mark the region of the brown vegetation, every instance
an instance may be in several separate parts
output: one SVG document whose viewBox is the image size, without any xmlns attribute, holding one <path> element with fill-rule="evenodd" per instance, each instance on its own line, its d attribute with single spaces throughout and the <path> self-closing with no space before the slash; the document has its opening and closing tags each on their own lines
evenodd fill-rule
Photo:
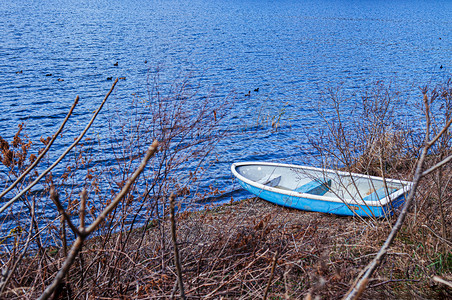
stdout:
<svg viewBox="0 0 452 300">
<path fill-rule="evenodd" d="M 79 138 L 66 153 L 75 147 L 74 156 L 55 160 L 65 170 L 60 176 L 52 175 L 52 168 L 36 171 L 35 165 L 42 160 L 50 160 L 48 151 L 55 139 L 40 139 L 45 148 L 32 154 L 32 144 L 22 133 L 22 125 L 11 143 L 0 138 L 1 159 L 6 173 L 0 178 L 8 188 L 0 197 L 10 195 L 8 204 L 2 203 L 3 238 L 0 256 L 2 267 L 0 285 L 2 298 L 106 299 L 199 298 L 285 299 L 316 298 L 338 299 L 348 294 L 366 299 L 397 298 L 446 298 L 451 296 L 452 266 L 451 240 L 452 206 L 451 187 L 452 170 L 449 165 L 451 136 L 448 130 L 452 114 L 452 90 L 450 81 L 431 90 L 423 89 L 427 138 L 422 138 L 418 130 L 400 123 L 396 112 L 400 101 L 380 82 L 363 96 L 353 126 L 345 119 L 342 100 L 336 91 L 328 95 L 330 109 L 318 110 L 326 125 L 324 131 L 311 138 L 311 145 L 319 153 L 317 165 L 330 168 L 338 168 L 390 178 L 411 179 L 418 166 L 419 186 L 406 211 L 390 219 L 364 219 L 305 212 L 278 207 L 255 198 L 194 212 L 182 211 L 175 213 L 175 199 L 180 207 L 195 202 L 206 196 L 197 189 L 200 174 L 209 163 L 209 154 L 223 135 L 219 125 L 225 116 L 227 102 L 196 102 L 196 109 L 189 109 L 197 95 L 183 80 L 170 88 L 167 95 L 154 83 L 146 101 L 137 98 L 132 106 L 137 112 L 132 119 L 121 120 L 119 128 L 112 125 L 112 151 L 117 164 L 105 169 L 93 163 L 93 140 Z M 38 208 L 41 201 L 49 196 L 54 203 L 54 218 L 44 215 Z M 26 188 L 40 177 L 45 178 L 41 192 Z M 143 151 L 155 140 L 160 142 L 152 146 L 142 162 Z M 143 214 L 145 226 L 136 225 Z M 354 282 L 364 282 L 353 290 Z M 81 182 L 76 179 L 79 173 L 83 174 Z M 375 261 L 374 269 L 368 266 Z"/>
</svg>

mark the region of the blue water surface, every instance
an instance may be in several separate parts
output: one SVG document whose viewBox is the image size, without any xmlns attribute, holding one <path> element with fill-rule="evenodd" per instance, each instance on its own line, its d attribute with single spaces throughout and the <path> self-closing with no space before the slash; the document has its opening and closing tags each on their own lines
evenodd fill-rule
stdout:
<svg viewBox="0 0 452 300">
<path fill-rule="evenodd" d="M 441 82 L 452 73 L 452 2 L 447 0 L 430 1 L 402 0 L 391 1 L 261 0 L 194 0 L 190 1 L 176 0 L 46 0 L 8 1 L 0 0 L 0 136 L 11 141 L 19 123 L 24 122 L 29 136 L 33 140 L 53 134 L 66 114 L 76 95 L 80 95 L 80 103 L 62 138 L 58 140 L 53 151 L 55 156 L 71 143 L 87 122 L 111 85 L 108 77 L 122 77 L 102 114 L 90 132 L 91 136 L 103 137 L 114 108 L 125 112 L 135 92 L 145 96 L 151 71 L 158 67 L 163 86 L 186 76 L 217 97 L 234 96 L 237 101 L 230 113 L 230 124 L 247 124 L 261 108 L 267 121 L 276 116 L 281 116 L 280 130 L 267 130 L 225 141 L 218 150 L 219 161 L 208 175 L 207 185 L 214 184 L 221 189 L 228 189 L 232 181 L 228 166 L 234 161 L 265 160 L 300 163 L 304 161 L 299 146 L 304 143 L 303 131 L 315 132 L 320 120 L 312 108 L 320 106 L 321 92 L 339 85 L 352 97 L 378 81 L 390 82 L 407 97 L 409 104 L 401 112 L 401 117 L 418 124 L 416 106 L 420 99 L 419 86 Z M 246 193 L 236 191 L 235 198 L 246 197 Z M 114 164 L 113 159 L 102 164 Z"/>
</svg>

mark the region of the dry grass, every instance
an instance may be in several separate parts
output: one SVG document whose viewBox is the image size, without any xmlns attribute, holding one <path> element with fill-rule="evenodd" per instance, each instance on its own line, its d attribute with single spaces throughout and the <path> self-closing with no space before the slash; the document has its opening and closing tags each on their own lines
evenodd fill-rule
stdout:
<svg viewBox="0 0 452 300">
<path fill-rule="evenodd" d="M 318 213 L 311 213 L 279 207 L 259 199 L 254 198 L 239 202 L 194 213 L 183 213 L 178 220 L 178 233 L 186 298 L 204 298 L 251 299 L 262 298 L 271 273 L 272 262 L 277 252 L 279 254 L 269 292 L 269 299 L 300 299 L 309 294 L 326 299 L 337 299 L 344 294 L 360 271 L 378 250 L 390 229 L 383 220 L 375 227 L 370 227 L 358 219 Z M 133 299 L 168 298 L 175 292 L 176 276 L 171 249 L 169 220 L 165 219 L 160 225 L 135 231 L 122 251 L 116 248 L 124 238 L 121 233 L 107 240 L 100 237 L 90 240 L 82 254 L 83 268 L 79 259 L 70 274 L 63 294 L 68 298 L 128 298 Z M 431 279 L 440 266 L 436 253 L 439 242 L 426 230 L 412 233 L 407 226 L 400 234 L 386 260 L 371 280 L 363 299 L 403 298 L 408 299 L 417 298 L 440 299 L 452 295 L 445 287 L 435 283 Z M 451 261 L 442 264 L 442 276 L 451 276 L 452 266 Z M 161 230 L 167 231 L 163 250 L 160 242 Z M 139 242 L 144 234 L 143 243 Z"/>
<path fill-rule="evenodd" d="M 198 161 L 204 161 L 222 134 L 216 131 L 219 120 L 226 115 L 207 101 L 194 111 L 185 111 L 191 100 L 196 100 L 196 93 L 188 93 L 187 97 L 162 97 L 158 92 L 156 98 L 150 98 L 146 118 L 137 113 L 135 122 L 125 122 L 120 131 L 122 141 L 116 149 L 119 171 L 95 170 L 98 166 L 90 166 L 91 154 L 82 146 L 78 147 L 75 161 L 66 162 L 69 167 L 60 179 L 47 176 L 42 194 L 29 194 L 24 195 L 22 212 L 30 216 L 25 227 L 11 210 L 2 222 L 19 225 L 9 230 L 0 256 L 3 274 L 0 283 L 4 288 L 2 298 L 37 298 L 51 283 L 67 258 L 72 239 L 67 222 L 59 215 L 43 224 L 43 217 L 35 214 L 35 205 L 45 197 L 51 185 L 67 187 L 65 202 L 70 217 L 77 219 L 79 202 L 76 191 L 85 185 L 92 191 L 87 203 L 87 223 L 91 222 L 113 199 L 100 186 L 101 178 L 109 178 L 113 190 L 123 186 L 137 162 L 138 156 L 131 155 L 156 136 L 164 145 L 151 165 L 151 172 L 141 178 L 144 194 L 137 187 L 125 197 L 123 204 L 109 216 L 96 236 L 86 240 L 68 273 L 53 295 L 53 299 L 146 299 L 179 297 L 172 231 L 174 225 L 169 218 L 168 195 L 173 191 L 189 205 L 192 192 L 186 189 L 199 183 L 198 174 L 203 170 Z M 179 213 L 176 217 L 178 249 L 186 299 L 254 299 L 258 298 L 279 299 L 338 299 L 345 295 L 360 272 L 377 253 L 390 232 L 395 219 L 374 219 L 367 222 L 360 219 L 294 210 L 277 206 L 255 198 L 217 207 L 211 206 L 202 211 Z M 445 299 L 452 296 L 447 286 L 434 280 L 434 276 L 440 276 L 448 282 L 452 281 L 451 225 L 452 219 L 451 168 L 447 166 L 423 178 L 410 213 L 384 261 L 370 279 L 362 295 L 363 299 Z M 347 128 L 342 118 L 341 101 L 333 97 L 334 109 L 333 116 L 324 116 L 329 126 L 312 145 L 318 152 L 324 167 L 340 167 L 350 171 L 410 180 L 421 143 L 408 128 L 392 127 L 395 122 L 391 98 L 379 84 L 375 92 L 363 100 L 365 113 L 374 112 L 373 117 L 362 117 L 356 126 Z M 0 138 L 1 159 L 11 178 L 17 177 L 35 159 L 29 151 L 30 145 L 26 139 L 20 140 L 22 127 L 11 144 Z M 432 166 L 450 153 L 450 136 L 448 132 L 430 154 L 426 167 Z M 186 164 L 196 166 L 185 186 L 181 186 L 174 170 Z M 432 91 L 430 99 L 452 100 L 450 86 Z M 148 224 L 138 229 L 134 219 L 131 225 L 126 221 L 138 216 L 137 207 L 147 214 Z M 74 179 L 78 170 L 86 170 L 86 182 L 74 188 L 67 183 Z M 3 284 L 9 270 L 13 270 L 8 284 Z M 128 129 L 136 123 L 141 126 L 136 132 Z M 201 142 L 191 137 L 197 135 L 206 136 Z M 184 83 L 177 95 L 186 95 Z M 441 124 L 442 119 L 436 114 L 435 124 Z M 37 174 L 31 174 L 27 180 L 31 181 Z M 52 241 L 41 241 L 50 236 Z M 381 124 L 391 124 L 388 129 Z"/>
</svg>

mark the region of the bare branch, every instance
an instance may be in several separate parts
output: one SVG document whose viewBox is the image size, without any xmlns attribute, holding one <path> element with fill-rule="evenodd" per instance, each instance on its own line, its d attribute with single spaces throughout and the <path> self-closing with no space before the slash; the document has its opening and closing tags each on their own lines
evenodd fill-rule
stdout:
<svg viewBox="0 0 452 300">
<path fill-rule="evenodd" d="M 279 251 L 277 251 L 274 256 L 269 280 L 268 281 L 266 288 L 264 293 L 263 300 L 266 300 L 267 298 L 268 292 L 271 285 L 272 279 L 273 281 L 274 272 L 276 267 L 279 254 Z"/>
<path fill-rule="evenodd" d="M 452 288 L 452 282 L 444 280 L 444 279 L 438 276 L 434 276 L 433 279 L 435 281 L 443 284 L 449 287 L 450 288 Z"/>
<path fill-rule="evenodd" d="M 441 136 L 446 132 L 452 123 L 452 117 L 445 125 L 441 131 L 429 142 L 430 146 L 431 146 L 436 143 Z"/>
<path fill-rule="evenodd" d="M 440 168 L 448 163 L 452 160 L 452 155 L 451 155 L 441 161 L 430 168 L 422 173 L 422 176 L 425 176 L 431 173 L 439 168 Z"/>
<path fill-rule="evenodd" d="M 109 214 L 119 203 L 123 197 L 127 194 L 130 188 L 133 183 L 138 177 L 144 169 L 146 165 L 149 160 L 156 152 L 158 148 L 158 141 L 155 140 L 152 144 L 148 149 L 145 156 L 142 161 L 138 168 L 130 178 L 119 193 L 117 194 L 115 198 L 102 212 L 87 229 L 81 233 L 84 235 L 88 235 L 94 231 L 98 226 Z"/>
<path fill-rule="evenodd" d="M 11 205 L 27 192 L 43 178 L 47 174 L 60 163 L 63 158 L 75 147 L 84 136 L 93 123 L 109 96 L 113 90 L 115 86 L 119 79 L 116 79 L 113 84 L 111 88 L 89 122 L 83 131 L 79 136 L 73 143 L 72 145 L 68 147 L 60 157 L 48 168 L 40 175 L 29 185 L 23 190 L 9 201 L 5 204 L 4 204 L 0 210 L 0 214 L 7 209 Z"/>
<path fill-rule="evenodd" d="M 426 157 L 429 150 L 438 139 L 438 135 L 430 141 L 428 140 L 430 129 L 430 109 L 427 96 L 424 95 L 425 112 L 427 125 L 426 132 L 426 141 L 418 162 L 416 168 L 413 180 L 413 186 L 404 204 L 401 212 L 396 222 L 383 245 L 375 257 L 366 267 L 363 271 L 362 276 L 358 276 L 357 280 L 343 299 L 349 300 L 358 298 L 360 294 L 365 288 L 368 282 L 369 278 L 380 264 L 397 234 L 401 228 L 404 221 L 408 213 L 408 211 L 414 199 L 415 194 L 421 179 L 424 175 L 423 169 Z M 452 121 L 449 121 L 440 133 L 443 134 Z"/>
<path fill-rule="evenodd" d="M 27 252 L 29 246 L 32 239 L 33 239 L 31 235 L 32 235 L 33 222 L 30 222 L 29 234 L 22 252 L 17 259 L 14 264 L 12 268 L 8 270 L 6 265 L 5 264 L 6 271 L 5 269 L 6 276 L 2 276 L 0 284 L 0 295 L 2 295 L 5 288 L 19 264 L 20 263 Z M 35 213 L 35 202 L 33 202 L 31 210 L 31 219 L 33 220 Z"/>
<path fill-rule="evenodd" d="M 413 201 L 417 188 L 422 177 L 422 170 L 425 160 L 429 146 L 428 147 L 428 143 L 424 148 L 420 158 L 417 164 L 417 166 L 413 181 L 413 185 L 407 198 L 405 202 L 401 212 L 396 222 L 388 236 L 385 242 L 373 260 L 368 264 L 364 270 L 363 275 L 356 280 L 359 280 L 352 286 L 347 295 L 342 299 L 347 300 L 357 299 L 367 284 L 369 278 L 380 264 L 401 227 L 407 215 L 410 206 Z"/>
<path fill-rule="evenodd" d="M 209 299 L 213 297 L 220 289 L 234 280 L 242 274 L 238 272 L 236 272 L 234 276 L 232 276 L 229 280 L 222 283 L 218 285 L 217 288 L 212 291 L 207 295 L 203 298 L 205 299 Z M 254 259 L 244 268 L 242 272 L 249 269 L 252 265 L 262 257 L 266 255 L 269 250 L 270 249 L 268 249 Z"/>
<path fill-rule="evenodd" d="M 39 162 L 45 155 L 48 151 L 52 145 L 53 143 L 61 132 L 70 116 L 71 116 L 73 111 L 79 100 L 79 96 L 76 96 L 76 98 L 69 111 L 59 128 L 52 137 L 52 138 L 42 152 L 30 166 L 19 176 L 13 184 L 12 184 L 0 194 L 0 199 L 3 197 L 10 191 L 29 173 Z"/>
<path fill-rule="evenodd" d="M 172 193 L 170 196 L 170 213 L 171 229 L 172 239 L 174 250 L 174 258 L 176 269 L 177 275 L 177 279 L 180 291 L 180 295 L 181 299 L 186 299 L 183 282 L 181 265 L 180 261 L 179 252 L 177 244 L 176 228 L 175 215 L 175 195 Z"/>
<path fill-rule="evenodd" d="M 86 208 L 87 192 L 85 188 L 84 188 L 82 192 L 80 194 L 81 197 L 80 208 L 79 216 L 80 220 L 80 230 L 83 231 L 85 227 L 85 218 Z"/>
<path fill-rule="evenodd" d="M 430 114 L 430 108 L 428 102 L 428 98 L 426 94 L 424 94 L 423 100 L 425 108 L 426 127 L 425 142 L 427 145 L 430 138 L 430 127 L 431 123 Z"/>
<path fill-rule="evenodd" d="M 127 193 L 133 183 L 138 177 L 144 169 L 148 161 L 155 154 L 159 142 L 155 141 L 149 148 L 140 165 L 109 206 L 107 206 L 104 210 L 88 228 L 88 229 L 80 232 L 70 251 L 62 267 L 58 272 L 51 285 L 47 287 L 39 299 L 48 299 L 59 285 L 75 260 L 76 257 L 82 248 L 84 241 L 88 235 L 94 231 L 97 227 L 116 206 Z"/>
<path fill-rule="evenodd" d="M 80 235 L 80 231 L 77 228 L 72 222 L 69 215 L 68 215 L 60 202 L 58 193 L 56 192 L 54 187 L 51 187 L 50 194 L 51 199 L 57 207 L 57 208 L 59 212 L 66 221 L 71 229 L 77 237 L 78 236 Z"/>
<path fill-rule="evenodd" d="M 439 239 L 445 244 L 449 247 L 452 247 L 452 241 L 450 241 L 440 236 L 436 233 L 429 227 L 427 225 L 423 224 L 422 227 L 426 228 L 434 235 Z"/>
<path fill-rule="evenodd" d="M 85 238 L 79 236 L 76 240 L 72 246 L 67 258 L 66 259 L 63 265 L 59 271 L 58 272 L 51 285 L 48 286 L 41 295 L 38 299 L 40 300 L 47 299 L 49 298 L 58 286 L 65 276 L 69 270 L 75 259 L 77 255 L 81 249 Z"/>
</svg>

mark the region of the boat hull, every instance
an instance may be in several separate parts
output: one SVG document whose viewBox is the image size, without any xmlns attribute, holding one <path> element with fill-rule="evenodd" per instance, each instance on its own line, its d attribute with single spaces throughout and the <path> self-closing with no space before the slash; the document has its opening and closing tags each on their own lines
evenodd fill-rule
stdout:
<svg viewBox="0 0 452 300">
<path fill-rule="evenodd" d="M 402 182 L 403 191 L 396 192 L 392 194 L 380 201 L 364 201 L 365 197 L 360 197 L 360 202 L 355 199 L 342 199 L 312 195 L 307 193 L 299 193 L 292 190 L 269 186 L 252 180 L 246 179 L 236 168 L 250 164 L 254 166 L 260 165 L 257 163 L 239 163 L 232 166 L 232 170 L 234 174 L 238 179 L 239 184 L 246 190 L 260 198 L 281 206 L 307 211 L 320 212 L 348 216 L 377 217 L 382 217 L 392 215 L 396 209 L 404 203 L 405 197 L 411 186 L 409 182 Z M 303 167 L 290 165 L 265 163 L 261 166 L 275 166 L 275 173 L 281 172 L 280 168 L 289 168 L 292 170 L 300 169 L 305 170 Z M 359 174 L 354 174 L 360 180 L 367 178 L 375 180 L 380 179 L 375 177 L 366 176 Z M 328 172 L 340 176 L 342 172 L 330 170 L 321 170 L 325 175 Z M 311 168 L 308 170 L 320 170 Z"/>
</svg>

